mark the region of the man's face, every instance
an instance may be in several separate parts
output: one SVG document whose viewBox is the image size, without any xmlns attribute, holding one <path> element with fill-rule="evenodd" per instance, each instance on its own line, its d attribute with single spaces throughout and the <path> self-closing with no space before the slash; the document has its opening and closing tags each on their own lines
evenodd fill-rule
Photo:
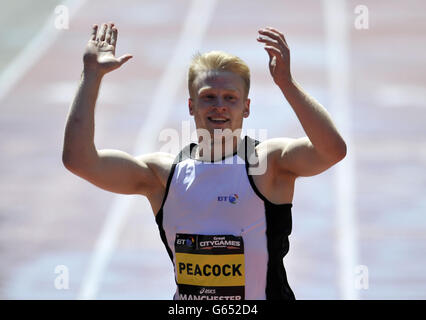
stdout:
<svg viewBox="0 0 426 320">
<path fill-rule="evenodd" d="M 245 98 L 244 82 L 240 76 L 234 73 L 226 71 L 210 71 L 200 73 L 195 80 L 193 84 L 193 98 L 189 98 L 189 112 L 194 118 L 197 129 L 206 129 L 210 134 L 214 138 L 214 129 L 229 129 L 233 132 L 238 129 L 242 128 L 243 119 L 249 116 L 250 99 Z"/>
</svg>

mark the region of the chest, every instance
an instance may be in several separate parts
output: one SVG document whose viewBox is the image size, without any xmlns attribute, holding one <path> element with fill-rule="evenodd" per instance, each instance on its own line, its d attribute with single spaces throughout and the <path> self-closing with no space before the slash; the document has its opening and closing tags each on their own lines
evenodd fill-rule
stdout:
<svg viewBox="0 0 426 320">
<path fill-rule="evenodd" d="M 251 187 L 244 165 L 219 165 L 215 164 L 199 165 L 189 161 L 177 166 L 171 182 L 166 202 L 164 206 L 165 212 L 173 212 L 173 215 L 168 217 L 169 225 L 174 227 L 173 231 L 186 233 L 197 232 L 208 234 L 220 232 L 239 235 L 252 226 L 264 223 L 264 204 Z"/>
</svg>

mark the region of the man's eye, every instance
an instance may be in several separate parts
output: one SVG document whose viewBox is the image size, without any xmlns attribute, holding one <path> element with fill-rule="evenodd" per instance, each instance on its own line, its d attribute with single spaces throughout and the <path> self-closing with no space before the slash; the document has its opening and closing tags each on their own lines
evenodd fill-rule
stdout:
<svg viewBox="0 0 426 320">
<path fill-rule="evenodd" d="M 234 96 L 227 96 L 226 98 L 227 100 L 231 100 L 232 101 L 236 99 Z"/>
</svg>

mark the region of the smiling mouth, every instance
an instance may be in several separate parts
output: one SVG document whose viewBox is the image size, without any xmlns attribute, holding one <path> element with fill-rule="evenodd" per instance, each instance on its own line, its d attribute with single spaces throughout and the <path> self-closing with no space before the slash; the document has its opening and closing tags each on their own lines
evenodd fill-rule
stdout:
<svg viewBox="0 0 426 320">
<path fill-rule="evenodd" d="M 223 124 L 229 122 L 229 119 L 225 119 L 212 117 L 208 117 L 208 120 L 213 123 L 218 124 Z"/>
</svg>

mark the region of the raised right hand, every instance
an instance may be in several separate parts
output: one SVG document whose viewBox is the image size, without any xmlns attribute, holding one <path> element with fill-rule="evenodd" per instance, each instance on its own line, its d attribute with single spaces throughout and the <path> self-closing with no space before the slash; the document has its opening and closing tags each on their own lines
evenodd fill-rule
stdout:
<svg viewBox="0 0 426 320">
<path fill-rule="evenodd" d="M 93 72 L 102 76 L 105 74 L 118 68 L 133 56 L 129 54 L 126 54 L 118 58 L 115 57 L 115 53 L 118 31 L 112 22 L 107 24 L 103 23 L 98 33 L 98 25 L 93 25 L 91 37 L 87 44 L 83 58 L 85 72 Z"/>
</svg>

